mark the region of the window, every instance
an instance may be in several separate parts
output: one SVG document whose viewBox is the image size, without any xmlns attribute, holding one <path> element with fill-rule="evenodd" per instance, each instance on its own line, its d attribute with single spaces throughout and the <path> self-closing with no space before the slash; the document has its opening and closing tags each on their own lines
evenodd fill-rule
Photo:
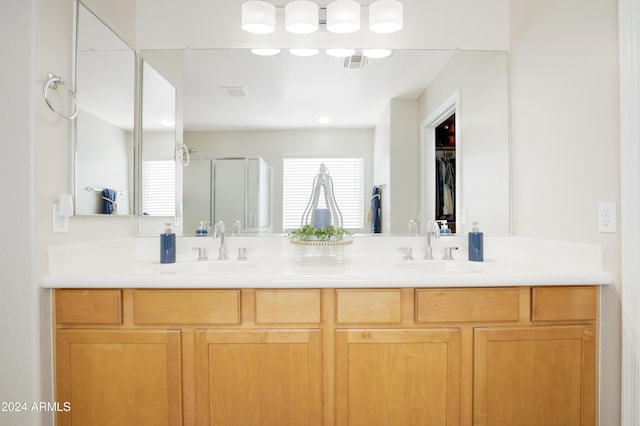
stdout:
<svg viewBox="0 0 640 426">
<path fill-rule="evenodd" d="M 291 157 L 283 159 L 283 227 L 284 231 L 300 228 L 303 214 L 312 194 L 314 177 L 318 174 L 321 163 L 325 165 L 333 181 L 334 196 L 343 218 L 343 228 L 358 231 L 363 229 L 363 207 L 364 161 L 362 157 L 339 157 L 317 158 Z M 318 205 L 324 207 L 326 203 L 321 195 Z"/>
<path fill-rule="evenodd" d="M 172 160 L 155 160 L 151 161 L 142 161 L 142 199 L 141 206 L 143 215 L 161 216 L 175 216 L 176 212 L 176 163 Z"/>
</svg>

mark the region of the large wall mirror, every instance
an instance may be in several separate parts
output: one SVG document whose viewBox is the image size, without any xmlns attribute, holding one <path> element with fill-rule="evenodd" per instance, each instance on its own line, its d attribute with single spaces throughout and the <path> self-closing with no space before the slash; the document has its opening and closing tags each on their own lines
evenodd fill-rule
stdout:
<svg viewBox="0 0 640 426">
<path fill-rule="evenodd" d="M 458 125 L 458 180 L 457 208 L 465 208 L 470 220 L 479 220 L 483 231 L 492 234 L 510 233 L 509 170 L 508 53 L 495 51 L 470 52 L 460 51 L 396 50 L 388 58 L 367 60 L 355 55 L 345 60 L 331 57 L 323 53 L 312 57 L 298 57 L 284 51 L 273 57 L 257 56 L 247 49 L 151 50 L 140 54 L 178 58 L 183 74 L 178 96 L 182 98 L 183 140 L 192 150 L 192 160 L 237 157 L 262 157 L 272 168 L 271 220 L 273 232 L 283 232 L 283 159 L 287 157 L 358 156 L 364 158 L 364 175 L 362 216 L 366 218 L 373 185 L 383 184 L 383 192 L 402 191 L 417 200 L 432 198 L 434 189 L 426 187 L 433 158 L 421 158 L 429 147 L 425 136 L 430 130 L 428 119 L 455 94 Z M 384 232 L 406 233 L 408 219 L 427 220 L 430 214 L 422 211 L 427 203 L 417 201 L 409 207 L 404 203 L 387 203 L 385 214 L 394 216 L 400 224 Z M 402 161 L 410 161 L 415 172 L 399 180 L 393 174 L 404 167 Z M 398 149 L 407 149 L 413 154 L 394 164 L 394 156 Z M 318 124 L 319 117 L 329 117 L 329 124 Z M 369 224 L 365 220 L 361 232 L 369 232 Z M 402 104 L 401 115 L 393 108 Z M 459 233 L 467 229 L 460 225 Z"/>
<path fill-rule="evenodd" d="M 140 215 L 147 216 L 174 217 L 177 213 L 177 198 L 176 193 L 178 164 L 176 160 L 176 88 L 153 66 L 148 61 L 143 59 L 141 80 L 142 92 L 141 98 L 142 110 L 141 128 L 140 195 Z"/>
<path fill-rule="evenodd" d="M 85 6 L 77 2 L 76 41 L 76 88 L 79 110 L 75 123 L 75 195 L 77 215 L 133 215 L 134 173 L 134 109 L 135 87 L 135 52 Z"/>
</svg>

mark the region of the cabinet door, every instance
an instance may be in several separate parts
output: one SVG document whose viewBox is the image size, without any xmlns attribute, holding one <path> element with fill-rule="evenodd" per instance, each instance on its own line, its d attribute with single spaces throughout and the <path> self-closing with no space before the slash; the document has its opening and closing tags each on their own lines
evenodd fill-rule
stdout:
<svg viewBox="0 0 640 426">
<path fill-rule="evenodd" d="M 181 363 L 180 332 L 165 330 L 126 331 L 106 330 L 58 330 L 56 337 L 56 400 L 70 403 L 70 411 L 58 413 L 57 425 L 127 426 L 152 425 L 182 425 Z"/>
<path fill-rule="evenodd" d="M 444 426 L 459 425 L 460 391 L 460 333 L 459 329 L 397 330 L 341 330 L 336 332 L 336 393 L 336 425 L 397 426 L 415 425 Z"/>
<path fill-rule="evenodd" d="M 322 421 L 322 358 L 321 335 L 320 330 L 258 330 L 252 331 L 230 330 L 196 330 L 196 377 L 197 425 L 247 426 L 320 425 Z"/>
<path fill-rule="evenodd" d="M 474 425 L 499 426 L 511 425 L 526 426 L 532 425 L 554 426 L 595 425 L 595 350 L 594 325 L 579 326 L 558 326 L 515 328 L 488 328 L 475 330 Z"/>
</svg>

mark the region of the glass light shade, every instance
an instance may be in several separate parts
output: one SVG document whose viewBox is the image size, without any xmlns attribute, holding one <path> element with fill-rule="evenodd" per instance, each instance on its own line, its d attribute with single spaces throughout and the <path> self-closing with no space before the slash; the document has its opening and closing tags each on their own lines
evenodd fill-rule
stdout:
<svg viewBox="0 0 640 426">
<path fill-rule="evenodd" d="M 375 49 L 363 49 L 363 56 L 373 59 L 379 59 L 387 57 L 391 55 L 393 50 L 389 49 L 381 49 L 377 48 Z"/>
<path fill-rule="evenodd" d="M 326 49 L 326 53 L 330 56 L 338 58 L 343 58 L 351 56 L 355 53 L 355 49 L 349 48 L 336 48 L 332 49 Z"/>
<path fill-rule="evenodd" d="M 327 30 L 336 33 L 350 33 L 360 29 L 360 4 L 352 0 L 337 0 L 328 4 L 327 9 Z"/>
<path fill-rule="evenodd" d="M 307 34 L 318 30 L 319 26 L 319 6 L 313 2 L 305 0 L 296 0 L 285 5 L 285 29 L 289 32 L 299 34 Z"/>
<path fill-rule="evenodd" d="M 378 33 L 390 33 L 398 31 L 403 28 L 403 6 L 401 2 L 396 0 L 377 0 L 369 6 L 369 26 L 371 31 Z"/>
<path fill-rule="evenodd" d="M 241 28 L 246 31 L 253 33 L 262 34 L 270 33 L 275 31 L 276 14 L 276 10 L 275 6 L 265 1 L 247 1 L 241 5 Z"/>
<path fill-rule="evenodd" d="M 309 57 L 318 54 L 319 50 L 320 49 L 314 48 L 292 48 L 288 51 L 292 54 L 296 56 L 305 57 Z"/>
<path fill-rule="evenodd" d="M 272 56 L 276 55 L 280 53 L 281 49 L 275 48 L 255 48 L 250 50 L 252 53 L 261 56 Z"/>
</svg>

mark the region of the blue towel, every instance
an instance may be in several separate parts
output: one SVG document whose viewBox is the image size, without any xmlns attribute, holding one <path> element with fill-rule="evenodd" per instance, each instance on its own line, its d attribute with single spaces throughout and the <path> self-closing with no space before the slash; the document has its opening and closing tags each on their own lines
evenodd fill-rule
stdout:
<svg viewBox="0 0 640 426">
<path fill-rule="evenodd" d="M 376 185 L 373 187 L 371 201 L 371 211 L 372 213 L 371 230 L 372 233 L 381 233 L 381 194 L 380 187 Z"/>
<path fill-rule="evenodd" d="M 102 214 L 113 214 L 117 212 L 117 202 L 116 204 L 117 191 L 109 188 L 104 188 L 102 191 Z"/>
</svg>

